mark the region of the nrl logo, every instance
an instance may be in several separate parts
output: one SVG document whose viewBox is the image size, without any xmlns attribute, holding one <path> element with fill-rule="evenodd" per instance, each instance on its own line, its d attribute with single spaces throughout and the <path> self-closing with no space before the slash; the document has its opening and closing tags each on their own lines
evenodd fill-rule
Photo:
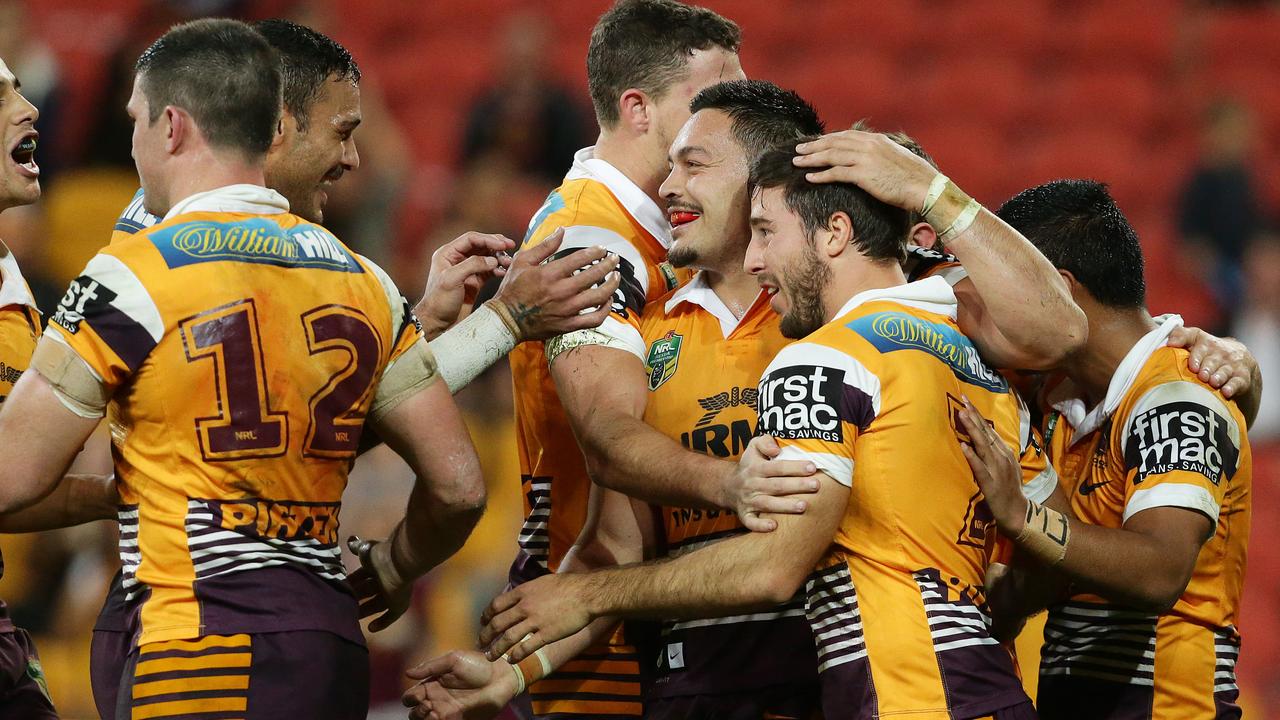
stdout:
<svg viewBox="0 0 1280 720">
<path fill-rule="evenodd" d="M 649 374 L 648 389 L 654 391 L 673 376 L 677 368 L 680 349 L 682 342 L 682 336 L 672 331 L 668 331 L 666 335 L 652 344 L 649 350 L 646 360 L 646 365 Z"/>
</svg>

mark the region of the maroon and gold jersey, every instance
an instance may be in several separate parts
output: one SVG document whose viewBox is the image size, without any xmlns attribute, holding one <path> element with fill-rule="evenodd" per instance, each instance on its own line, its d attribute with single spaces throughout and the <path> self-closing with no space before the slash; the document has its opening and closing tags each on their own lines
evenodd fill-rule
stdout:
<svg viewBox="0 0 1280 720">
<path fill-rule="evenodd" d="M 531 223 L 523 244 L 526 248 L 542 241 L 559 228 L 565 229 L 560 254 L 592 246 L 601 246 L 619 256 L 622 279 L 611 313 L 597 330 L 579 331 L 549 342 L 562 346 L 573 344 L 600 344 L 619 349 L 643 359 L 644 347 L 640 335 L 640 315 L 646 303 L 666 293 L 676 285 L 676 275 L 665 262 L 671 232 L 664 214 L 644 192 L 607 162 L 592 157 L 590 149 L 579 152 L 563 184 L 552 192 Z M 527 517 L 518 541 L 525 555 L 541 570 L 555 570 L 583 527 L 591 481 L 549 371 L 546 345 L 541 342 L 525 342 L 511 353 L 518 449 Z"/>
<path fill-rule="evenodd" d="M 21 273 L 16 260 L 5 245 L 0 240 L 0 408 L 27 367 L 41 332 L 40 316 L 30 289 Z M 0 600 L 0 632 L 7 632 L 13 629 L 5 604 Z M 4 572 L 3 556 L 0 554 L 0 578 Z"/>
<path fill-rule="evenodd" d="M 740 319 L 734 317 L 700 274 L 674 292 L 648 305 L 641 319 L 650 392 L 644 418 L 647 423 L 681 443 L 685 448 L 736 461 L 754 434 L 757 420 L 757 384 L 766 366 L 789 341 L 780 334 L 778 317 L 763 292 Z M 773 611 L 663 624 L 657 678 L 649 696 L 714 695 L 786 685 L 809 686 L 816 702 L 817 671 L 813 638 L 804 616 L 803 595 Z M 677 556 L 745 531 L 734 512 L 661 506 L 660 543 L 664 555 Z"/>
<path fill-rule="evenodd" d="M 107 409 L 120 494 L 121 560 L 139 643 L 192 639 L 204 635 L 324 629 L 361 642 L 354 604 L 340 559 L 338 525 L 341 498 L 369 408 L 385 369 L 421 337 L 406 303 L 382 270 L 349 250 L 326 230 L 287 213 L 284 198 L 259 186 L 232 186 L 189 198 L 157 224 L 115 241 L 92 259 L 61 301 L 46 341 L 64 343 L 80 357 L 113 397 Z"/>
<path fill-rule="evenodd" d="M 1214 523 L 1214 532 L 1201 549 L 1191 579 L 1173 609 L 1161 614 L 1139 611 L 1091 594 L 1079 593 L 1049 610 L 1041 661 L 1040 698 L 1074 717 L 1127 718 L 1238 718 L 1235 666 L 1241 644 L 1237 621 L 1245 569 L 1251 510 L 1251 455 L 1244 419 L 1235 403 L 1224 398 L 1187 369 L 1187 350 L 1164 347 L 1167 336 L 1182 320 L 1174 316 L 1140 340 L 1119 365 L 1102 404 L 1087 412 L 1079 399 L 1058 400 L 1046 421 L 1049 452 L 1079 520 L 1118 529 L 1134 514 L 1155 507 L 1178 507 L 1202 514 Z"/>
<path fill-rule="evenodd" d="M 527 247 L 541 242 L 559 228 L 565 229 L 560 255 L 588 246 L 601 246 L 618 256 L 622 283 L 613 300 L 611 313 L 599 328 L 571 333 L 546 342 L 524 342 L 509 355 L 514 386 L 517 446 L 526 516 L 518 538 L 520 552 L 510 574 L 514 584 L 554 570 L 577 538 L 585 522 L 591 480 L 549 370 L 549 359 L 573 345 L 603 345 L 643 358 L 644 347 L 640 334 L 640 314 L 646 304 L 677 285 L 677 275 L 665 261 L 671 233 L 665 215 L 639 187 L 588 148 L 576 154 L 573 167 L 532 220 L 523 244 Z M 640 716 L 640 668 L 636 650 L 616 636 L 610 644 L 589 650 L 530 688 L 534 713 L 539 716 Z"/>
<path fill-rule="evenodd" d="M 806 585 L 806 611 L 816 642 L 826 719 L 880 717 L 975 718 L 1027 702 L 1009 653 L 989 634 L 990 620 L 983 593 L 984 573 L 991 558 L 993 535 L 980 491 L 959 446 L 965 434 L 956 416 L 967 396 L 1013 450 L 1021 450 L 1025 413 L 1003 377 L 985 365 L 955 322 L 956 298 L 943 278 L 932 278 L 897 287 L 864 292 L 851 299 L 829 324 L 784 349 L 769 366 L 759 384 L 760 432 L 774 435 L 783 448 L 780 459 L 809 460 L 850 491 L 845 514 L 828 551 Z"/>
</svg>

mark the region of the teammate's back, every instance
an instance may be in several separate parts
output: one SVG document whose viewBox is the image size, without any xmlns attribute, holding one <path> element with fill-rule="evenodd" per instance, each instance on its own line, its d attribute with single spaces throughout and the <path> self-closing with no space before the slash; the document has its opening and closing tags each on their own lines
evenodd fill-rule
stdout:
<svg viewBox="0 0 1280 720">
<path fill-rule="evenodd" d="M 122 501 L 122 556 L 131 598 L 150 590 L 141 615 L 141 642 L 192 637 L 219 624 L 207 617 L 236 572 L 282 568 L 259 579 L 267 586 L 298 590 L 343 578 L 336 535 L 340 499 L 376 384 L 388 362 L 419 337 L 398 294 L 381 270 L 354 255 L 327 231 L 279 210 L 274 214 L 199 212 L 181 214 L 104 250 L 72 285 L 52 321 L 62 337 L 109 385 L 121 383 L 111 415 Z M 349 593 L 328 621 L 298 617 L 284 622 L 315 622 L 358 639 Z M 265 630 L 295 613 L 269 611 L 238 599 L 225 613 L 260 615 Z M 235 618 L 236 631 L 254 631 L 260 623 Z"/>
</svg>

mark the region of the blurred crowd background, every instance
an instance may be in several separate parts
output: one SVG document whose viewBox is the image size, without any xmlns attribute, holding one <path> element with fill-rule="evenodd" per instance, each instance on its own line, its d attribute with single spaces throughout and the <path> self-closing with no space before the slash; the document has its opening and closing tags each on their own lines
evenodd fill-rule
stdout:
<svg viewBox="0 0 1280 720">
<path fill-rule="evenodd" d="M 1255 513 L 1241 629 L 1245 640 L 1239 672 L 1247 717 L 1280 717 L 1280 321 L 1280 7 L 1275 3 L 1192 2 L 1176 0 L 703 0 L 744 29 L 743 65 L 749 76 L 768 79 L 810 98 L 833 130 L 865 117 L 878 129 L 906 131 L 920 140 L 948 175 L 991 208 L 1021 189 L 1057 177 L 1091 177 L 1107 182 L 1144 241 L 1151 311 L 1181 313 L 1189 323 L 1243 339 L 1258 357 L 1269 386 L 1252 436 L 1255 454 Z M 432 250 L 467 229 L 503 233 L 519 241 L 531 216 L 568 167 L 574 150 L 592 143 L 597 132 L 586 93 L 585 54 L 591 26 L 610 0 L 0 0 L 0 55 L 22 80 L 24 93 L 40 108 L 42 202 L 0 215 L 0 235 L 14 251 L 46 312 L 101 244 L 137 186 L 124 107 L 137 54 L 172 23 L 197 16 L 288 17 L 332 35 L 351 50 L 362 67 L 363 125 L 356 134 L 362 165 L 332 189 L 327 224 L 337 235 L 387 268 L 412 300 L 421 294 Z M 376 717 L 402 717 L 398 701 L 405 666 L 443 651 L 473 645 L 479 611 L 504 584 L 521 512 L 508 370 L 500 365 L 459 395 L 483 459 L 491 497 L 489 513 L 467 548 L 423 582 L 412 614 L 371 640 Z M 54 699 L 67 718 L 93 717 L 87 676 L 90 629 L 116 562 L 114 524 L 99 523 L 69 531 L 3 538 L 7 570 L 0 589 L 18 623 L 36 635 Z M 342 517 L 345 532 L 381 538 L 401 513 L 412 477 L 389 451 L 362 456 L 353 475 Z"/>
</svg>

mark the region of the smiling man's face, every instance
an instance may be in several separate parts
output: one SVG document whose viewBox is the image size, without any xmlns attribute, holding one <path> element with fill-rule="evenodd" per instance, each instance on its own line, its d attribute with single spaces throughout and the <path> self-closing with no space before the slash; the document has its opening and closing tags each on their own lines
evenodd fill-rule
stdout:
<svg viewBox="0 0 1280 720">
<path fill-rule="evenodd" d="M 40 193 L 39 177 L 40 171 L 35 159 L 38 135 L 33 125 L 39 115 L 38 111 L 20 92 L 20 82 L 0 58 L 0 138 L 5 156 L 0 164 L 0 210 L 32 203 L 39 199 Z"/>
<path fill-rule="evenodd" d="M 360 88 L 349 79 L 341 79 L 331 76 L 323 85 L 308 109 L 305 123 L 300 123 L 296 117 L 287 115 L 284 119 L 284 139 L 272 148 L 267 158 L 266 184 L 289 199 L 291 213 L 317 223 L 323 222 L 323 211 L 328 199 L 327 188 L 346 172 L 358 169 L 360 162 L 353 134 L 361 121 Z"/>
<path fill-rule="evenodd" d="M 731 132 L 732 119 L 721 110 L 705 109 L 694 114 L 682 128 L 671 146 L 670 156 L 671 172 L 658 191 L 668 205 L 668 216 L 673 229 L 673 242 L 668 258 L 677 267 L 695 266 L 719 269 L 720 261 L 736 247 L 739 252 L 749 235 L 747 185 L 749 158 Z"/>
</svg>

